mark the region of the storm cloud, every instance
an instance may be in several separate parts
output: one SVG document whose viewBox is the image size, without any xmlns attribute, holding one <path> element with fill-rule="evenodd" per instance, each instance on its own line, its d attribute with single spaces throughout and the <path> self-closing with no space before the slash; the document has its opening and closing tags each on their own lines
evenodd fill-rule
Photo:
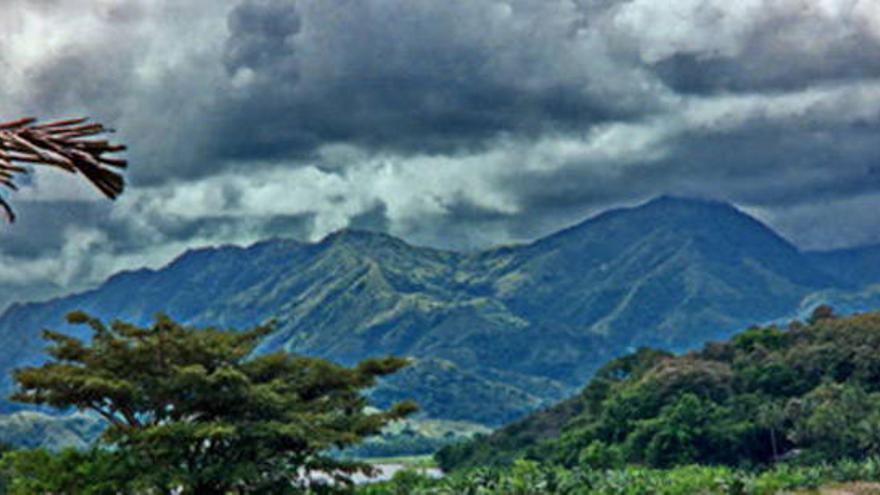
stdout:
<svg viewBox="0 0 880 495">
<path fill-rule="evenodd" d="M 871 0 L 455 0 L 0 0 L 0 91 L 4 115 L 35 114 L 50 118 L 87 113 L 112 124 L 130 147 L 129 189 L 116 204 L 105 204 L 86 187 L 52 174 L 38 174 L 16 198 L 21 221 L 0 231 L 0 264 L 12 268 L 0 271 L 0 304 L 87 287 L 119 269 L 161 265 L 186 248 L 207 244 L 250 243 L 271 236 L 315 239 L 346 226 L 384 230 L 416 243 L 466 249 L 536 238 L 607 208 L 669 193 L 733 201 L 770 223 L 803 248 L 824 248 L 880 242 L 880 218 L 872 214 L 880 196 L 880 6 Z"/>
</svg>

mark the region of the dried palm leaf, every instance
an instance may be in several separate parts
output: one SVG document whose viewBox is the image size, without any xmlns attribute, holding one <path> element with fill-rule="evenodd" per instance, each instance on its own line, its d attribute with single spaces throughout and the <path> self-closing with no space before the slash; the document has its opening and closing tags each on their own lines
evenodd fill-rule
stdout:
<svg viewBox="0 0 880 495">
<path fill-rule="evenodd" d="M 81 174 L 108 198 L 115 199 L 124 189 L 123 176 L 114 169 L 123 169 L 128 165 L 126 160 L 106 155 L 126 150 L 125 146 L 112 144 L 105 140 L 93 139 L 93 136 L 114 132 L 97 123 L 89 123 L 87 118 L 64 120 L 38 125 L 36 118 L 30 117 L 8 122 L 0 122 L 0 187 L 16 190 L 15 177 L 29 173 L 29 169 L 20 165 L 24 163 L 54 167 L 76 174 Z M 10 222 L 15 220 L 15 214 L 8 202 L 0 196 L 0 208 Z"/>
</svg>

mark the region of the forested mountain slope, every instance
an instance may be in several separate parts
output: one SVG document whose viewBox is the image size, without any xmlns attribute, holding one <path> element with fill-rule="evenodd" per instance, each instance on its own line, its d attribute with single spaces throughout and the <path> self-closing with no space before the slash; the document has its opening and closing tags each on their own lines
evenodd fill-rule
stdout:
<svg viewBox="0 0 880 495">
<path fill-rule="evenodd" d="M 644 345 L 680 350 L 726 336 L 740 327 L 795 314 L 806 297 L 823 290 L 851 291 L 853 282 L 829 275 L 822 257 L 807 256 L 755 219 L 725 203 L 662 197 L 636 207 L 610 211 L 536 242 L 473 253 L 452 252 L 414 246 L 385 234 L 345 230 L 312 244 L 273 239 L 247 247 L 218 247 L 189 251 L 162 269 L 119 273 L 95 290 L 47 302 L 12 306 L 0 319 L 0 371 L 42 360 L 41 328 L 63 329 L 62 315 L 75 309 L 143 324 L 158 310 L 190 324 L 243 328 L 274 317 L 278 330 L 262 344 L 262 351 L 281 349 L 323 356 L 346 363 L 371 355 L 392 354 L 419 357 L 412 369 L 375 391 L 380 402 L 412 395 L 430 416 L 499 425 L 574 392 L 605 360 Z"/>
</svg>

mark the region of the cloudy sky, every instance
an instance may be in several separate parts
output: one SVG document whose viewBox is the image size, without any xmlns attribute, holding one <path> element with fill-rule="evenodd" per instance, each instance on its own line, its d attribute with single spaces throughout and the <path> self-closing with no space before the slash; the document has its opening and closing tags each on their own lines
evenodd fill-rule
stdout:
<svg viewBox="0 0 880 495">
<path fill-rule="evenodd" d="M 47 118 L 91 115 L 119 130 L 116 138 L 130 145 L 129 189 L 117 203 L 106 202 L 88 187 L 56 173 L 40 174 L 12 199 L 20 216 L 17 224 L 0 228 L 0 307 L 9 302 L 89 287 L 119 269 L 163 264 L 189 247 L 227 243 L 249 243 L 272 235 L 314 240 L 345 226 L 383 230 L 420 244 L 467 249 L 539 237 L 604 209 L 664 194 L 707 197 L 736 202 L 806 249 L 880 243 L 880 1 L 861 0 L 0 0 L 0 119 L 34 114 Z"/>
</svg>

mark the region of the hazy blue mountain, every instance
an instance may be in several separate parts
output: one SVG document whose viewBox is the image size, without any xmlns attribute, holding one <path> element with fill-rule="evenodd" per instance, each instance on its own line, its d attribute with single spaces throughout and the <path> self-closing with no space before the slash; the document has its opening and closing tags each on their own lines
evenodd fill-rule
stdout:
<svg viewBox="0 0 880 495">
<path fill-rule="evenodd" d="M 843 281 L 859 286 L 880 281 L 880 245 L 869 246 L 827 251 L 808 252 L 807 255 L 817 267 L 829 273 L 833 273 Z"/>
<path fill-rule="evenodd" d="M 274 239 L 248 247 L 220 247 L 189 251 L 164 268 L 120 273 L 93 291 L 38 304 L 15 305 L 0 316 L 0 370 L 42 360 L 39 332 L 44 326 L 63 330 L 62 314 L 77 309 L 145 324 L 157 310 L 192 324 L 242 328 L 274 317 L 278 330 L 263 343 L 262 351 L 281 349 L 323 356 L 348 363 L 363 357 L 388 353 L 420 357 L 413 369 L 385 383 L 374 395 L 380 402 L 410 395 L 422 403 L 429 416 L 496 425 L 560 398 L 580 386 L 606 360 L 635 346 L 650 345 L 681 349 L 726 336 L 743 326 L 793 314 L 808 295 L 823 291 L 849 289 L 851 282 L 834 278 L 815 255 L 805 255 L 761 223 L 725 203 L 662 197 L 633 208 L 611 211 L 533 243 L 466 254 L 418 247 L 384 234 L 345 230 L 312 244 Z"/>
<path fill-rule="evenodd" d="M 100 435 L 106 426 L 103 421 L 89 415 L 77 413 L 60 417 L 32 411 L 23 411 L 12 414 L 0 416 L 0 441 L 5 444 L 18 447 L 31 448 L 40 447 L 63 448 L 68 447 L 85 448 L 92 444 Z"/>
<path fill-rule="evenodd" d="M 829 275 L 817 269 L 796 248 L 762 224 L 728 204 L 662 197 L 635 208 L 612 211 L 524 247 L 490 254 L 496 268 L 486 277 L 492 285 L 492 293 L 516 313 L 528 315 L 529 319 L 589 331 L 632 346 L 649 345 L 677 348 L 690 347 L 716 332 L 721 337 L 739 324 L 765 320 L 783 314 L 782 308 L 790 308 L 816 288 L 838 285 Z"/>
</svg>

